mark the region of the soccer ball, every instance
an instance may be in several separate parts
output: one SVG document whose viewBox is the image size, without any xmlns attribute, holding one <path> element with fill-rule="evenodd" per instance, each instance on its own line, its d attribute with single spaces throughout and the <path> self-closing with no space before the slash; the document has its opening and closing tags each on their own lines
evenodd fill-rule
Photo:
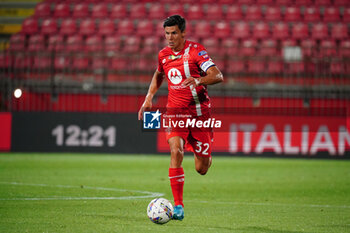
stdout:
<svg viewBox="0 0 350 233">
<path fill-rule="evenodd" d="M 155 223 L 158 224 L 164 224 L 171 220 L 172 219 L 173 211 L 173 207 L 171 203 L 167 199 L 163 198 L 156 198 L 150 202 L 147 208 L 147 214 L 150 220 Z"/>
</svg>

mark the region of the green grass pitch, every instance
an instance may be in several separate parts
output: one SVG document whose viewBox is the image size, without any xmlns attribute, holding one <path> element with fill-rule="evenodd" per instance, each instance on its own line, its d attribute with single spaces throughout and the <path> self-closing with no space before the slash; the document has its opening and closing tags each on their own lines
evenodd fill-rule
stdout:
<svg viewBox="0 0 350 233">
<path fill-rule="evenodd" d="M 168 177 L 169 155 L 116 155 L 94 154 L 39 154 L 1 153 L 0 158 L 0 232 L 124 232 L 243 232 L 259 232 L 285 233 L 308 232 L 350 232 L 350 161 L 335 160 L 217 157 L 213 157 L 213 165 L 207 175 L 201 176 L 195 172 L 193 157 L 187 155 L 184 160 L 185 178 L 184 196 L 185 210 L 185 219 L 181 221 L 171 221 L 164 225 L 156 225 L 147 218 L 146 209 L 149 202 L 158 193 L 164 194 L 165 198 L 172 200 Z"/>
</svg>

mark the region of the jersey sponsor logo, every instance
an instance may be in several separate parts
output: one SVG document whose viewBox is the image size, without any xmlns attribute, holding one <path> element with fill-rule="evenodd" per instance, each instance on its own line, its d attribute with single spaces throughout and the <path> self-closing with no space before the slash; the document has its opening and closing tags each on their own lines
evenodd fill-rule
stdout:
<svg viewBox="0 0 350 233">
<path fill-rule="evenodd" d="M 174 68 L 173 68 L 168 71 L 168 77 L 171 82 L 176 85 L 177 84 L 178 84 L 182 81 L 182 77 L 181 73 L 178 69 Z"/>
<path fill-rule="evenodd" d="M 206 72 L 208 68 L 215 65 L 211 60 L 210 60 L 203 62 L 200 66 L 203 71 Z"/>
<path fill-rule="evenodd" d="M 168 59 L 170 60 L 174 60 L 179 59 L 183 56 L 181 55 L 176 55 L 178 56 L 172 55 L 170 55 Z"/>
<path fill-rule="evenodd" d="M 208 54 L 207 53 L 207 51 L 203 50 L 199 52 L 198 55 L 201 56 Z"/>
<path fill-rule="evenodd" d="M 183 59 L 186 63 L 189 59 L 189 54 L 184 54 L 183 57 Z"/>
</svg>

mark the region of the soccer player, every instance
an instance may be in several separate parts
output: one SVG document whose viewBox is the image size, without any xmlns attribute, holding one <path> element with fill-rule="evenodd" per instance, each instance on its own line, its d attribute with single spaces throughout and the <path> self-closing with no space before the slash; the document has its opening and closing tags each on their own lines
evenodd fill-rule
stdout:
<svg viewBox="0 0 350 233">
<path fill-rule="evenodd" d="M 197 120 L 205 120 L 210 118 L 210 100 L 207 91 L 207 85 L 212 85 L 223 81 L 223 75 L 210 58 L 206 50 L 201 44 L 186 40 L 186 22 L 184 18 L 178 15 L 174 15 L 165 19 L 163 25 L 168 46 L 161 50 L 158 55 L 158 67 L 154 74 L 143 104 L 140 109 L 138 115 L 140 121 L 143 117 L 143 112 L 152 109 L 152 100 L 165 76 L 168 80 L 168 94 L 167 113 L 188 114 Z M 194 127 L 189 127 L 179 130 L 172 128 L 168 129 L 167 136 L 167 141 L 169 145 L 171 155 L 169 171 L 170 184 L 174 200 L 174 212 L 173 219 L 180 220 L 184 218 L 183 190 L 184 184 L 184 170 L 182 166 L 185 146 L 194 153 L 195 168 L 199 174 L 205 175 L 212 163 L 211 152 L 213 136 L 212 129 L 202 129 Z"/>
</svg>

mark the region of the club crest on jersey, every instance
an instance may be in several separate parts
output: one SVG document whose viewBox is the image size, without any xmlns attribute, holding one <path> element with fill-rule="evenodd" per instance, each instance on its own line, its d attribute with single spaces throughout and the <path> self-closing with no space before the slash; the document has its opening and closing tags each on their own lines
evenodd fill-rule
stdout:
<svg viewBox="0 0 350 233">
<path fill-rule="evenodd" d="M 207 51 L 203 50 L 199 52 L 198 55 L 201 56 L 208 54 L 207 53 Z"/>
<path fill-rule="evenodd" d="M 183 56 L 181 55 L 176 55 L 178 56 L 172 55 L 170 55 L 168 59 L 170 60 L 174 60 L 179 59 Z"/>
<path fill-rule="evenodd" d="M 169 70 L 168 73 L 168 77 L 170 81 L 174 84 L 178 84 L 182 81 L 182 77 L 181 73 L 178 69 L 174 68 L 173 68 Z"/>
</svg>

